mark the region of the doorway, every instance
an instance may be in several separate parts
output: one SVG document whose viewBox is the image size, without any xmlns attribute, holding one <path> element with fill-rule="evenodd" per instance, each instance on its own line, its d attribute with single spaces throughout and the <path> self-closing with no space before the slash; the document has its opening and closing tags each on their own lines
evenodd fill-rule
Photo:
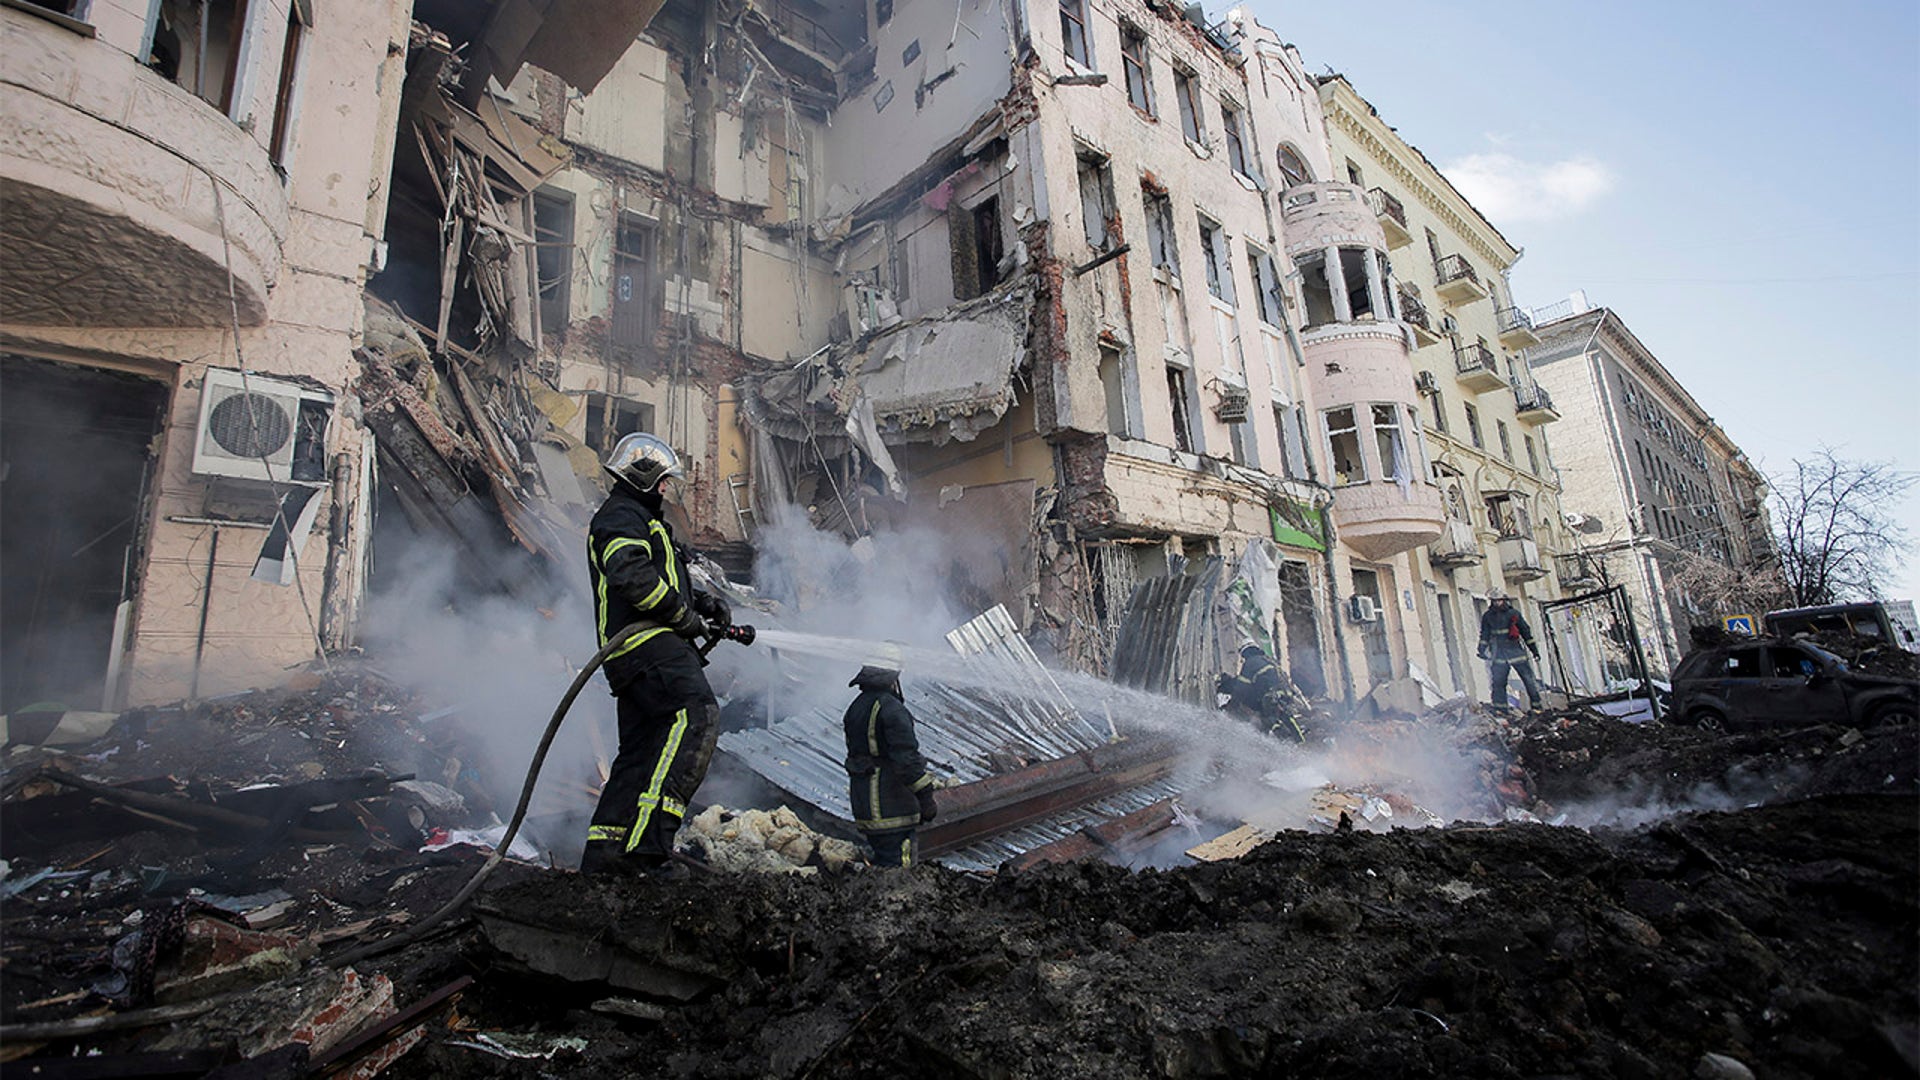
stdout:
<svg viewBox="0 0 1920 1080">
<path fill-rule="evenodd" d="M 137 587 L 156 440 L 165 423 L 171 387 L 155 379 L 13 355 L 0 355 L 0 550 L 0 708 L 9 713 L 43 701 L 86 710 L 114 707 L 109 675 L 117 650 L 116 625 L 123 633 Z"/>
<path fill-rule="evenodd" d="M 1290 678 L 1297 687 L 1310 696 L 1319 697 L 1328 693 L 1319 644 L 1312 576 L 1307 562 L 1282 560 L 1278 572 L 1281 620 L 1284 626 L 1287 646 L 1286 660 Z"/>
<path fill-rule="evenodd" d="M 1382 600 L 1381 574 L 1374 570 L 1355 568 L 1352 572 L 1353 592 L 1354 596 L 1370 598 L 1375 616 L 1371 621 L 1363 623 L 1361 633 L 1370 685 L 1379 686 L 1394 679 L 1390 640 L 1387 627 L 1388 611 Z"/>
</svg>

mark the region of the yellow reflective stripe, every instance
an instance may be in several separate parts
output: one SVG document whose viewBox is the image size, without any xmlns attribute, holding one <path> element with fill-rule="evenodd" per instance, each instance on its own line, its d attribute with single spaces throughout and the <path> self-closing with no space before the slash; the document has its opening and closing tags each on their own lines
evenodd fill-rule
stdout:
<svg viewBox="0 0 1920 1080">
<path fill-rule="evenodd" d="M 667 594 L 668 588 L 666 581 L 662 580 L 656 586 L 637 606 L 642 611 L 648 611 L 656 607 Z"/>
<path fill-rule="evenodd" d="M 638 546 L 642 548 L 651 556 L 652 551 L 651 544 L 644 539 L 629 537 L 617 537 L 607 543 L 602 551 L 601 558 L 602 566 L 617 551 L 628 546 Z"/>
<path fill-rule="evenodd" d="M 856 822 L 857 827 L 864 831 L 874 832 L 879 831 L 886 831 L 917 826 L 920 818 L 916 814 L 902 816 L 861 820 Z"/>
<path fill-rule="evenodd" d="M 649 785 L 639 798 L 639 807 L 633 831 L 629 838 L 627 850 L 632 851 L 648 827 L 654 809 L 660 805 L 665 778 L 676 756 L 689 721 L 687 709 L 683 708 L 676 712 L 675 720 L 650 779 Z"/>
<path fill-rule="evenodd" d="M 929 787 L 934 783 L 934 777 L 929 773 L 923 773 L 920 777 L 910 785 L 910 790 L 916 793 Z"/>
<path fill-rule="evenodd" d="M 903 839 L 901 850 L 902 859 L 901 863 L 902 867 L 907 867 L 912 865 L 912 857 L 913 837 L 909 836 Z"/>
<path fill-rule="evenodd" d="M 677 800 L 667 796 L 663 796 L 660 802 L 660 810 L 676 817 L 685 817 L 686 806 Z"/>
<path fill-rule="evenodd" d="M 666 627 L 654 627 L 636 635 L 608 656 L 608 660 L 625 655 L 646 642 L 668 631 Z"/>
<path fill-rule="evenodd" d="M 880 701 L 876 699 L 870 711 L 868 723 L 868 733 L 869 751 L 871 756 L 878 758 L 880 753 L 877 737 L 877 720 L 881 705 Z"/>
<path fill-rule="evenodd" d="M 677 565 L 679 556 L 672 544 L 670 536 L 664 525 L 657 520 L 649 522 L 650 531 L 662 541 L 663 560 L 668 584 L 677 594 L 682 592 Z"/>
<path fill-rule="evenodd" d="M 614 825 L 594 825 L 589 828 L 587 835 L 588 842 L 603 841 L 618 841 L 623 840 L 629 835 L 626 827 Z"/>
</svg>

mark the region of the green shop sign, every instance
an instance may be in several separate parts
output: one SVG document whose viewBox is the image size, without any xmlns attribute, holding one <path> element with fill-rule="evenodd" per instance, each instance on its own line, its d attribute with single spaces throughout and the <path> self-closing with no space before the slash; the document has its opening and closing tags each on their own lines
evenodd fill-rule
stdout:
<svg viewBox="0 0 1920 1080">
<path fill-rule="evenodd" d="M 1286 501 L 1269 506 L 1273 540 L 1279 544 L 1322 552 L 1327 549 L 1321 539 L 1323 512 L 1292 501 Z"/>
</svg>

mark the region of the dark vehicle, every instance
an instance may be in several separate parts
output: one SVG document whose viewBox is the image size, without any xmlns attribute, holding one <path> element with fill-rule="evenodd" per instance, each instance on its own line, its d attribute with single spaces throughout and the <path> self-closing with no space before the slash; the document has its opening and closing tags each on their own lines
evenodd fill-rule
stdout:
<svg viewBox="0 0 1920 1080">
<path fill-rule="evenodd" d="M 1804 642 L 1761 639 L 1755 641 L 1697 650 L 1680 663 L 1672 679 L 1672 721 L 1716 730 L 1832 723 L 1859 726 L 1914 722 L 1920 714 L 1920 681 L 1855 671 L 1841 657 Z"/>
<path fill-rule="evenodd" d="M 1791 609 L 1769 612 L 1763 618 L 1763 628 L 1768 635 L 1789 637 L 1805 633 L 1832 633 L 1852 635 L 1874 644 L 1891 644 L 1910 651 L 1920 651 L 1914 632 L 1901 622 L 1888 605 L 1878 601 L 1863 602 Z M 1911 603 L 1906 603 L 1907 621 L 1911 621 Z"/>
</svg>

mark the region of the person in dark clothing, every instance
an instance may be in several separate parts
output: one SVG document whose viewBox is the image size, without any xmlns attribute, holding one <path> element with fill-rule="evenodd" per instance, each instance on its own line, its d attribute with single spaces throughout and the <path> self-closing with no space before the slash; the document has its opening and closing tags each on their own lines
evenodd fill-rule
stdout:
<svg viewBox="0 0 1920 1080">
<path fill-rule="evenodd" d="M 847 750 L 846 765 L 853 816 L 873 850 L 876 866 L 912 866 L 917 826 L 934 820 L 937 812 L 933 791 L 938 785 L 919 752 L 914 720 L 904 701 L 899 681 L 900 667 L 897 650 L 890 650 L 866 663 L 848 685 L 862 690 L 843 716 Z"/>
<path fill-rule="evenodd" d="M 1247 718 L 1261 733 L 1305 742 L 1305 734 L 1298 718 L 1306 713 L 1306 701 L 1279 670 L 1274 660 L 1251 638 L 1244 640 L 1240 649 L 1241 667 L 1238 675 L 1222 673 L 1217 680 L 1217 691 L 1229 695 L 1229 709 Z"/>
<path fill-rule="evenodd" d="M 1531 709 L 1541 708 L 1540 689 L 1528 653 L 1537 661 L 1539 653 L 1529 626 L 1517 610 L 1510 605 L 1508 597 L 1503 591 L 1495 590 L 1489 595 L 1490 607 L 1481 619 L 1478 657 L 1489 662 L 1493 703 L 1498 708 L 1507 708 L 1507 691 L 1510 671 L 1517 671 L 1527 692 Z"/>
<path fill-rule="evenodd" d="M 635 432 L 620 439 L 606 461 L 614 489 L 590 522 L 588 556 L 599 641 L 603 646 L 629 624 L 640 623 L 644 628 L 607 659 L 603 670 L 617 703 L 619 747 L 591 821 L 581 865 L 582 873 L 652 872 L 668 866 L 677 830 L 710 762 L 717 736 L 718 707 L 693 642 L 709 633 L 708 619 L 723 627 L 731 620 L 725 602 L 693 587 L 684 556 L 662 516 L 664 482 L 683 477 L 678 456 L 665 442 L 650 434 Z"/>
</svg>

